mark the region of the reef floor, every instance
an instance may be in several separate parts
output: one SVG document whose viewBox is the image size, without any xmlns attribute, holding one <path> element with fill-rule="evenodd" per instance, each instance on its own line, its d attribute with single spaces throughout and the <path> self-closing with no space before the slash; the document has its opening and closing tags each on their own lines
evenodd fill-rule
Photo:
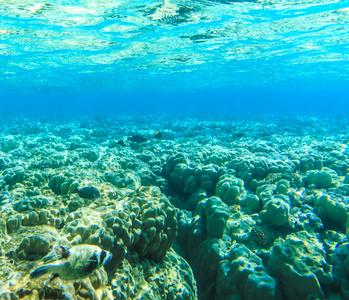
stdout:
<svg viewBox="0 0 349 300">
<path fill-rule="evenodd" d="M 263 115 L 231 117 L 163 115 L 121 116 L 1 116 L 0 124 L 0 299 L 94 299 L 198 299 L 202 300 L 253 299 L 349 299 L 349 245 L 347 241 L 349 208 L 349 118 L 338 118 Z M 88 249 L 78 256 L 67 254 L 61 257 L 57 255 L 58 244 L 74 254 L 74 249 Z M 112 253 L 112 259 L 104 264 L 105 253 Z M 62 275 L 68 267 L 71 272 L 68 279 Z"/>
</svg>

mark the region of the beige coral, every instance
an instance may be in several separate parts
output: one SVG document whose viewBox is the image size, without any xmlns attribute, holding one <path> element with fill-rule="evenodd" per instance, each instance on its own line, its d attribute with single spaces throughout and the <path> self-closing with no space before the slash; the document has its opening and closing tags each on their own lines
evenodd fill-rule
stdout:
<svg viewBox="0 0 349 300">
<path fill-rule="evenodd" d="M 174 251 L 170 249 L 162 262 L 156 262 L 146 259 L 139 260 L 138 254 L 134 252 L 128 254 L 127 259 L 124 259 L 115 272 L 115 276 L 111 283 L 112 292 L 115 299 L 125 300 L 130 299 L 162 299 L 166 294 L 166 299 L 174 299 L 193 300 L 197 299 L 197 294 L 196 283 L 190 267 L 186 261 Z"/>
<path fill-rule="evenodd" d="M 62 281 L 61 279 L 57 278 L 53 280 L 49 283 L 48 281 L 51 275 L 44 275 L 34 280 L 33 280 L 27 275 L 20 274 L 16 279 L 15 284 L 7 286 L 7 289 L 2 293 L 5 295 L 9 295 L 10 299 L 36 300 L 53 299 L 60 299 L 99 300 L 113 300 L 112 294 L 108 287 L 108 277 L 106 272 L 103 267 L 94 272 L 90 277 L 81 280 L 71 281 Z"/>
</svg>

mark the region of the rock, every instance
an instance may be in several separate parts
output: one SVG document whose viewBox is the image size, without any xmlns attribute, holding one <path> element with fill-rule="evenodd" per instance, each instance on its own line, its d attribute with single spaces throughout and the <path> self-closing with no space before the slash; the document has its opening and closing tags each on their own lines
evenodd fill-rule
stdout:
<svg viewBox="0 0 349 300">
<path fill-rule="evenodd" d="M 96 187 L 92 186 L 88 186 L 80 189 L 78 189 L 78 195 L 82 198 L 86 199 L 93 200 L 101 196 L 100 192 L 99 191 Z"/>
</svg>

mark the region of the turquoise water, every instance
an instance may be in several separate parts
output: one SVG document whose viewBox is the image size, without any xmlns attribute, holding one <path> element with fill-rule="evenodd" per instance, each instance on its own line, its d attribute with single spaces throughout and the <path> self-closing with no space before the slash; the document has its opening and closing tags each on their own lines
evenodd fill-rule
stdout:
<svg viewBox="0 0 349 300">
<path fill-rule="evenodd" d="M 117 107 L 126 109 L 125 98 L 140 106 L 146 102 L 160 109 L 169 109 L 163 101 L 182 106 L 178 99 L 183 99 L 183 105 L 194 102 L 189 108 L 195 109 L 197 101 L 209 109 L 212 98 L 221 101 L 219 106 L 259 98 L 264 100 L 254 103 L 261 109 L 266 106 L 275 107 L 279 102 L 296 104 L 295 110 L 303 109 L 299 102 L 326 102 L 330 96 L 333 102 L 325 108 L 332 107 L 335 99 L 342 106 L 348 97 L 349 59 L 348 39 L 349 1 L 173 1 L 55 1 L 18 1 L 0 0 L 0 87 L 2 101 L 10 106 L 14 102 L 23 104 L 25 98 L 29 100 L 31 109 L 33 101 L 43 108 L 49 96 L 54 106 L 70 97 L 69 104 L 78 107 L 81 103 L 101 101 L 109 106 L 118 103 Z"/>
<path fill-rule="evenodd" d="M 242 300 L 328 300 L 349 299 L 349 25 L 349 0 L 196 1 L 168 0 L 161 1 L 91 0 L 0 0 L 0 299 L 24 300 L 67 299 L 119 300 L 123 299 Z M 107 263 L 104 259 L 109 256 L 106 251 L 114 257 Z"/>
</svg>

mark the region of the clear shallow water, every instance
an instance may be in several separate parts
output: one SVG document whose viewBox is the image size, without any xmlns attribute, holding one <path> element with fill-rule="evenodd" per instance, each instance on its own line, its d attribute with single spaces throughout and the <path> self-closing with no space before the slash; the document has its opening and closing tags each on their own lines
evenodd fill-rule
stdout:
<svg viewBox="0 0 349 300">
<path fill-rule="evenodd" d="M 117 102 L 119 108 L 125 98 L 141 106 L 151 103 L 157 108 L 167 109 L 164 98 L 180 107 L 181 101 L 187 106 L 189 102 L 194 101 L 193 108 L 204 102 L 209 109 L 212 98 L 231 103 L 243 99 L 261 99 L 258 109 L 275 106 L 281 101 L 291 103 L 298 109 L 303 101 L 327 102 L 323 94 L 332 95 L 332 101 L 339 100 L 340 106 L 346 99 L 349 74 L 349 27 L 349 1 L 175 1 L 68 1 L 0 0 L 0 81 L 1 97 L 7 105 L 27 98 L 40 104 L 61 102 L 70 97 L 69 104 L 98 100 L 110 105 Z"/>
<path fill-rule="evenodd" d="M 308 273 L 310 269 L 324 280 L 323 291 L 328 299 L 339 299 L 339 290 L 348 298 L 345 258 L 348 252 L 344 218 L 337 225 L 337 207 L 347 205 L 349 161 L 348 154 L 348 126 L 349 96 L 348 75 L 349 1 L 111 1 L 74 1 L 0 0 L 0 139 L 1 198 L 9 207 L 3 220 L 23 220 L 14 216 L 12 202 L 21 202 L 26 188 L 29 195 L 49 195 L 59 212 L 64 212 L 73 196 L 61 198 L 54 190 L 48 193 L 50 178 L 62 175 L 77 179 L 82 187 L 92 182 L 94 186 L 101 186 L 106 172 L 119 170 L 125 174 L 125 187 L 129 182 L 127 173 L 139 174 L 152 186 L 159 185 L 170 199 L 181 208 L 196 190 L 188 191 L 179 186 L 193 184 L 180 179 L 171 183 L 176 165 L 164 175 L 166 167 L 176 160 L 176 153 L 189 157 L 186 171 L 200 175 L 204 167 L 215 179 L 201 183 L 211 196 L 218 181 L 216 167 L 242 178 L 248 195 L 257 194 L 256 187 L 249 186 L 253 175 L 261 186 L 286 178 L 299 196 L 291 210 L 292 218 L 286 229 L 290 236 L 285 249 L 293 244 L 295 253 L 290 263 Z M 214 278 L 196 264 L 199 244 L 194 235 L 195 246 L 184 247 L 200 282 L 200 299 L 213 299 L 205 289 L 217 290 L 218 296 L 235 289 L 222 275 L 223 285 L 206 284 L 205 277 Z M 309 173 L 325 166 L 334 182 L 325 186 L 334 201 L 325 213 L 311 197 L 325 185 L 311 181 Z M 285 299 L 303 299 L 291 295 L 308 291 L 295 282 L 276 284 L 276 293 L 290 293 Z M 3 265 L 0 281 L 15 291 L 17 276 L 12 263 Z M 255 269 L 260 271 L 266 260 L 275 262 L 275 279 L 281 264 L 263 251 L 258 253 L 263 259 Z M 243 220 L 241 227 L 231 223 L 237 234 L 250 232 L 251 226 L 258 223 Z M 17 252 L 15 243 L 3 243 L 0 254 Z M 331 272 L 326 260 L 334 265 L 333 284 L 326 280 L 322 271 Z M 136 133 L 149 139 L 143 146 L 131 142 Z M 317 211 L 324 220 L 329 239 L 316 233 L 323 230 Z M 313 234 L 308 238 L 296 237 L 301 227 Z M 164 134 L 164 140 L 154 138 L 157 130 Z M 206 258 L 207 264 L 219 261 L 214 256 Z M 110 281 L 116 294 L 121 284 Z M 119 185 L 111 187 L 118 199 Z M 21 263 L 16 271 L 30 270 Z M 186 205 L 194 211 L 197 203 L 193 202 Z M 331 114 L 331 118 L 313 117 L 317 115 Z M 69 114 L 74 116 L 61 118 L 54 114 Z M 229 229 L 230 238 L 236 238 L 235 231 Z M 183 112 L 200 116 L 182 117 Z M 349 210 L 346 206 L 339 214 L 347 214 Z M 29 117 L 23 113 L 45 115 Z M 105 117 L 105 113 L 122 116 Z M 323 294 L 319 291 L 307 298 Z M 307 214 L 300 214 L 299 205 Z M 39 184 L 38 175 L 45 179 Z M 339 244 L 344 250 L 335 250 Z M 257 249 L 252 242 L 251 251 Z M 9 112 L 16 116 L 7 118 Z M 23 294 L 22 284 L 18 293 Z"/>
</svg>

